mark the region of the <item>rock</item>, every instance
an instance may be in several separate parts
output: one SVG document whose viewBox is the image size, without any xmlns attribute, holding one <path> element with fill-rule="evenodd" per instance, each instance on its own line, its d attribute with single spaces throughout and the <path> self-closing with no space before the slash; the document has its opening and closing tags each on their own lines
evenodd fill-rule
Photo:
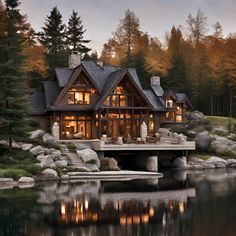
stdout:
<svg viewBox="0 0 236 236">
<path fill-rule="evenodd" d="M 217 168 L 222 168 L 226 167 L 227 163 L 227 161 L 221 158 L 214 156 L 211 157 L 205 162 L 213 165 Z"/>
<path fill-rule="evenodd" d="M 57 167 L 58 167 L 62 168 L 67 166 L 68 164 L 69 163 L 65 160 L 57 160 L 59 161 L 55 161 L 56 168 Z"/>
<path fill-rule="evenodd" d="M 42 154 L 44 154 L 44 148 L 41 146 L 39 145 L 30 149 L 30 153 L 31 153 L 36 156 Z"/>
<path fill-rule="evenodd" d="M 21 145 L 17 144 L 19 143 L 13 142 L 12 145 L 13 148 L 17 148 L 20 149 L 21 147 Z"/>
<path fill-rule="evenodd" d="M 47 133 L 45 134 L 44 134 L 42 138 L 44 143 L 49 144 L 56 144 L 56 143 L 53 136 Z"/>
<path fill-rule="evenodd" d="M 44 170 L 44 172 L 43 170 L 41 174 L 47 177 L 54 179 L 58 179 L 58 175 L 56 171 L 52 169 L 48 168 Z"/>
<path fill-rule="evenodd" d="M 5 140 L 0 140 L 0 144 L 4 145 L 8 145 L 8 142 Z"/>
<path fill-rule="evenodd" d="M 89 172 L 90 170 L 88 168 L 84 167 L 80 166 L 82 167 L 76 167 L 72 169 L 76 171 L 79 172 Z"/>
<path fill-rule="evenodd" d="M 156 156 L 149 156 L 146 161 L 146 170 L 152 172 L 157 172 L 158 170 L 158 157 Z"/>
<path fill-rule="evenodd" d="M 208 132 L 207 131 L 203 131 L 203 132 L 197 134 L 196 137 L 196 147 L 201 150 L 204 151 L 206 151 L 208 149 L 210 141 L 210 136 Z"/>
<path fill-rule="evenodd" d="M 60 150 L 53 149 L 49 149 L 49 155 L 51 156 L 54 161 L 60 160 L 61 158 L 62 153 L 61 152 Z"/>
<path fill-rule="evenodd" d="M 174 166 L 172 167 L 179 168 L 187 168 L 188 167 L 186 157 L 179 157 L 174 160 L 172 165 Z"/>
<path fill-rule="evenodd" d="M 196 111 L 192 111 L 194 112 L 190 113 L 189 118 L 188 116 L 189 120 L 197 120 L 198 121 L 206 118 L 202 112 Z"/>
<path fill-rule="evenodd" d="M 33 139 L 40 138 L 46 133 L 42 130 L 38 130 L 30 132 L 30 138 Z"/>
<path fill-rule="evenodd" d="M 190 138 L 195 138 L 197 134 L 196 131 L 189 130 L 188 132 L 187 130 L 187 136 Z"/>
<path fill-rule="evenodd" d="M 98 167 L 99 169 L 100 165 L 100 161 L 96 152 L 91 149 L 84 149 L 82 150 L 78 150 L 76 151 L 78 156 L 86 163 L 88 163 L 88 162 L 92 164 L 92 162 L 96 163 L 96 164 Z"/>
<path fill-rule="evenodd" d="M 69 176 L 70 175 L 64 174 L 60 176 L 60 179 L 63 180 L 69 180 Z"/>
<path fill-rule="evenodd" d="M 200 164 L 204 163 L 204 160 L 200 159 L 202 158 L 192 156 L 192 157 L 189 158 L 189 162 L 193 163 L 194 164 Z"/>
<path fill-rule="evenodd" d="M 120 168 L 118 166 L 118 162 L 115 160 L 117 159 L 106 157 L 102 158 L 100 160 L 101 165 L 100 168 L 102 171 L 111 170 L 120 170 Z"/>
<path fill-rule="evenodd" d="M 236 166 L 236 159 L 227 159 L 227 166 L 232 166 L 230 165 L 235 164 Z"/>
<path fill-rule="evenodd" d="M 203 168 L 206 169 L 214 169 L 215 168 L 215 164 L 214 166 L 213 164 L 204 162 L 205 163 L 202 163 Z"/>
<path fill-rule="evenodd" d="M 33 144 L 28 143 L 30 144 L 27 143 L 25 144 L 23 144 L 21 148 L 23 149 L 21 150 L 28 151 L 33 147 Z"/>
<path fill-rule="evenodd" d="M 28 184 L 31 183 L 29 184 L 35 183 L 35 180 L 33 178 L 29 177 L 21 177 L 18 181 L 19 184 Z"/>
<path fill-rule="evenodd" d="M 39 161 L 40 161 L 41 165 L 41 167 L 48 167 L 52 164 L 54 163 L 54 162 L 51 156 L 47 155 L 40 155 L 35 158 Z"/>
<path fill-rule="evenodd" d="M 90 172 L 99 172 L 98 166 L 95 164 L 87 164 L 86 167 Z"/>
<path fill-rule="evenodd" d="M 210 150 L 218 154 L 225 154 L 231 151 L 231 147 L 227 144 L 228 143 L 222 140 L 219 140 L 219 136 L 217 139 L 212 141 L 210 145 Z"/>
<path fill-rule="evenodd" d="M 224 133 L 228 133 L 228 131 L 225 127 L 221 126 L 222 127 L 217 127 L 213 128 L 213 131 L 216 132 Z"/>
<path fill-rule="evenodd" d="M 44 154 L 47 154 L 45 155 L 49 154 L 49 149 L 48 148 L 44 148 Z"/>
<path fill-rule="evenodd" d="M 159 133 L 161 137 L 167 137 L 171 136 L 172 133 L 168 130 L 170 129 L 164 128 L 160 128 L 158 129 L 158 133 Z"/>
<path fill-rule="evenodd" d="M 7 184 L 15 182 L 14 181 L 14 179 L 12 178 L 0 178 L 0 185 L 4 185 Z"/>
</svg>

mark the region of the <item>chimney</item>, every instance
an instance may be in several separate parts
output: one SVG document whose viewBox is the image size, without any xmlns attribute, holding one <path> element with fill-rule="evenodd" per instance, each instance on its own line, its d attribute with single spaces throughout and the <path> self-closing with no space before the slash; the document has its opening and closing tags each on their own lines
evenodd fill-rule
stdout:
<svg viewBox="0 0 236 236">
<path fill-rule="evenodd" d="M 80 65 L 81 63 L 81 55 L 80 53 L 76 51 L 72 51 L 70 55 L 69 56 L 69 68 L 74 68 Z"/>
<path fill-rule="evenodd" d="M 151 79 L 150 84 L 151 82 L 151 86 L 160 86 L 160 77 L 158 76 L 152 76 Z"/>
</svg>

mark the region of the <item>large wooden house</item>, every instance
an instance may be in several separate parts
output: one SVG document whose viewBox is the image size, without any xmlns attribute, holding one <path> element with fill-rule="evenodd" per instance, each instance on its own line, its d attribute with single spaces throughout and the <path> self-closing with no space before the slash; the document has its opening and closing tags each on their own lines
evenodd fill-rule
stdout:
<svg viewBox="0 0 236 236">
<path fill-rule="evenodd" d="M 31 114 L 34 119 L 39 122 L 41 126 L 51 128 L 55 121 L 59 124 L 60 136 L 61 139 L 91 139 L 100 138 L 104 133 L 109 137 L 116 137 L 121 136 L 126 137 L 130 137 L 134 139 L 140 136 L 140 126 L 144 120 L 146 124 L 150 135 L 155 133 L 157 129 L 163 125 L 181 123 L 185 121 L 186 110 L 191 109 L 191 104 L 185 94 L 175 93 L 172 91 L 164 92 L 160 84 L 160 78 L 154 75 L 150 80 L 151 90 L 146 90 L 142 89 L 136 70 L 132 68 L 123 68 L 105 65 L 91 61 L 81 61 L 79 54 L 74 53 L 70 57 L 69 64 L 69 68 L 56 68 L 54 80 L 44 82 L 44 86 L 43 91 L 39 91 L 31 95 Z"/>
</svg>

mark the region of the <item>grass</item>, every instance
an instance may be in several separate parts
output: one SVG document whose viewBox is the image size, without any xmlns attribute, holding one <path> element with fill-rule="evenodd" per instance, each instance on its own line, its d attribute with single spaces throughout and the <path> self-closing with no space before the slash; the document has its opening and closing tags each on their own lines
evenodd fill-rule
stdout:
<svg viewBox="0 0 236 236">
<path fill-rule="evenodd" d="M 16 180 L 23 176 L 31 176 L 40 173 L 41 169 L 40 167 L 36 165 L 37 161 L 36 160 L 30 152 L 21 150 L 22 149 L 12 149 L 11 153 L 9 150 L 6 146 L 2 145 L 0 145 L 0 177 L 6 177 L 13 178 Z"/>
<path fill-rule="evenodd" d="M 214 127 L 224 127 L 227 131 L 229 128 L 229 123 L 230 121 L 231 125 L 230 131 L 233 132 L 234 132 L 236 125 L 236 119 L 232 118 L 229 119 L 228 117 L 212 116 L 207 116 L 208 120 L 209 120 L 211 125 Z"/>
</svg>

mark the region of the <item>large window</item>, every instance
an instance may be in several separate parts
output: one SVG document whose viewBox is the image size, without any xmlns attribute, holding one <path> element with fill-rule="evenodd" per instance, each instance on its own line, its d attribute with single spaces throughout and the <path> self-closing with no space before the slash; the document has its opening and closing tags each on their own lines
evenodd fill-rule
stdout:
<svg viewBox="0 0 236 236">
<path fill-rule="evenodd" d="M 176 111 L 176 122 L 182 122 L 183 120 L 183 110 L 182 106 L 177 106 Z"/>
<path fill-rule="evenodd" d="M 72 104 L 81 105 L 89 105 L 90 103 L 91 98 L 91 94 L 90 92 L 82 91 L 69 91 L 68 94 L 68 104 L 74 105 Z"/>
<path fill-rule="evenodd" d="M 87 115 L 83 114 L 85 115 L 64 116 L 62 119 L 62 128 L 61 132 L 62 139 L 91 139 L 91 116 L 89 115 Z"/>
<path fill-rule="evenodd" d="M 166 107 L 169 108 L 173 108 L 173 101 L 174 100 L 168 99 L 166 101 Z"/>
</svg>

